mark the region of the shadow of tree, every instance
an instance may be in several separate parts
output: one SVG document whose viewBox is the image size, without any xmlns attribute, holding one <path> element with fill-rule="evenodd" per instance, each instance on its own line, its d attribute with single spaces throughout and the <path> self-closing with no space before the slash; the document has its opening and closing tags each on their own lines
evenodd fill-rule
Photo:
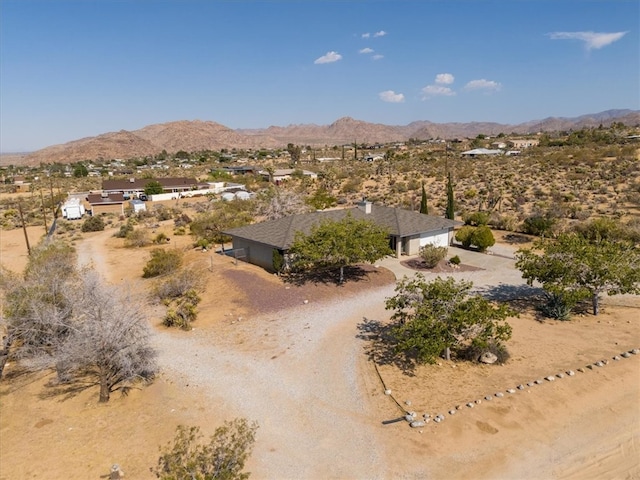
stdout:
<svg viewBox="0 0 640 480">
<path fill-rule="evenodd" d="M 516 285 L 500 283 L 496 285 L 478 286 L 473 288 L 473 292 L 481 295 L 489 300 L 499 302 L 509 302 L 513 304 L 513 302 L 522 301 L 526 304 L 530 304 L 534 301 L 538 300 L 543 295 L 543 291 L 540 287 L 535 287 L 524 284 Z"/>
<path fill-rule="evenodd" d="M 331 284 L 340 286 L 347 282 L 352 282 L 369 281 L 368 275 L 370 272 L 357 265 L 355 266 L 348 266 L 344 267 L 344 282 L 340 282 L 340 268 L 322 269 L 316 269 L 303 272 L 298 272 L 290 273 L 282 278 L 286 283 L 290 283 L 299 286 L 309 283 L 326 285 Z"/>
<path fill-rule="evenodd" d="M 392 331 L 392 325 L 388 324 L 384 324 L 378 320 L 363 317 L 363 321 L 357 325 L 358 332 L 355 337 L 366 342 L 365 353 L 370 360 L 378 365 L 391 365 L 397 368 L 408 376 L 415 376 L 416 362 L 412 359 L 401 352 L 397 352 L 394 346 L 395 340 Z"/>
</svg>

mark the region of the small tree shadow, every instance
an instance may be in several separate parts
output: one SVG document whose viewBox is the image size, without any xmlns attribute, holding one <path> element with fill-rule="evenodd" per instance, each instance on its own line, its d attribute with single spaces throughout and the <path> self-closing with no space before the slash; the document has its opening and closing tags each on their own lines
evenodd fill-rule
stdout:
<svg viewBox="0 0 640 480">
<path fill-rule="evenodd" d="M 90 388 L 94 387 L 98 384 L 88 378 L 82 377 L 65 382 L 60 381 L 57 377 L 53 377 L 46 383 L 45 388 L 38 396 L 41 400 L 55 398 L 57 397 L 62 402 L 70 399 Z"/>
<path fill-rule="evenodd" d="M 363 317 L 363 321 L 357 325 L 358 331 L 356 338 L 366 342 L 365 352 L 370 360 L 378 365 L 390 365 L 394 366 L 403 372 L 406 376 L 415 376 L 416 362 L 395 351 L 394 346 L 394 338 L 391 332 L 391 325 L 386 325 L 378 320 L 370 319 Z"/>
<path fill-rule="evenodd" d="M 331 284 L 340 286 L 348 282 L 352 282 L 369 281 L 368 271 L 358 265 L 344 267 L 344 281 L 340 282 L 340 268 L 322 269 L 317 269 L 301 272 L 292 272 L 283 277 L 284 282 L 300 286 L 310 283 L 317 285 L 320 284 L 327 285 Z"/>
</svg>

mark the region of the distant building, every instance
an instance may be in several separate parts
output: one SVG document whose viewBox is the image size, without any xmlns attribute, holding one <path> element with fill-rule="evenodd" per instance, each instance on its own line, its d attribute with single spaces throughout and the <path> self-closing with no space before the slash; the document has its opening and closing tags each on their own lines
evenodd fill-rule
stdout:
<svg viewBox="0 0 640 480">
<path fill-rule="evenodd" d="M 503 154 L 503 150 L 495 149 L 478 148 L 462 152 L 461 155 L 467 157 L 486 156 L 499 155 Z"/>
<path fill-rule="evenodd" d="M 512 139 L 508 141 L 509 147 L 515 149 L 522 149 L 537 146 L 539 145 L 539 139 Z"/>
<path fill-rule="evenodd" d="M 104 213 L 114 213 L 120 215 L 124 215 L 124 203 L 125 201 L 123 193 L 112 193 L 102 192 L 104 193 L 90 194 L 87 197 L 87 201 L 90 205 L 91 210 L 91 215 L 93 216 Z"/>
</svg>

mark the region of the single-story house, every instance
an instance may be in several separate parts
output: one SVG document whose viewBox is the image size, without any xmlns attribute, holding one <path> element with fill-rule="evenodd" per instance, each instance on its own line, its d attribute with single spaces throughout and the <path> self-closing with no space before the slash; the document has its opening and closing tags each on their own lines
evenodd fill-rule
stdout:
<svg viewBox="0 0 640 480">
<path fill-rule="evenodd" d="M 489 155 L 487 156 L 496 155 L 500 155 L 504 152 L 502 150 L 496 149 L 477 148 L 471 150 L 465 151 L 461 153 L 462 156 L 471 157 L 482 156 Z"/>
<path fill-rule="evenodd" d="M 137 197 L 144 192 L 146 185 L 151 182 L 157 182 L 162 186 L 164 193 L 178 193 L 203 188 L 207 188 L 207 183 L 199 182 L 194 178 L 179 177 L 167 178 L 136 178 L 132 177 L 128 179 L 103 180 L 102 185 L 102 191 L 108 193 L 121 193 L 129 197 Z"/>
<path fill-rule="evenodd" d="M 260 172 L 265 179 L 270 180 L 275 183 L 279 183 L 286 180 L 290 179 L 294 176 L 296 172 L 303 176 L 308 177 L 312 179 L 317 179 L 318 175 L 314 172 L 306 170 L 294 169 L 276 169 L 271 173 L 264 171 Z"/>
<path fill-rule="evenodd" d="M 92 216 L 103 213 L 115 213 L 119 215 L 124 215 L 124 205 L 125 201 L 123 193 L 110 193 L 102 192 L 104 193 L 90 194 L 87 197 L 87 201 L 90 205 L 90 211 Z"/>
<path fill-rule="evenodd" d="M 508 145 L 512 148 L 516 149 L 520 149 L 532 147 L 539 145 L 539 139 L 512 139 L 508 141 Z"/>
<path fill-rule="evenodd" d="M 224 232 L 231 237 L 234 250 L 244 250 L 243 257 L 249 262 L 269 270 L 273 270 L 273 255 L 274 249 L 284 256 L 293 243 L 296 232 L 310 233 L 313 227 L 325 220 L 340 221 L 349 214 L 356 219 L 368 219 L 388 229 L 390 246 L 398 259 L 402 255 L 417 255 L 422 247 L 428 244 L 439 246 L 448 246 L 452 241 L 454 227 L 463 223 L 444 218 L 422 214 L 418 212 L 384 206 L 374 205 L 370 202 L 362 201 L 357 207 L 345 209 L 321 211 L 311 213 L 294 215 L 275 220 L 235 228 Z"/>
</svg>

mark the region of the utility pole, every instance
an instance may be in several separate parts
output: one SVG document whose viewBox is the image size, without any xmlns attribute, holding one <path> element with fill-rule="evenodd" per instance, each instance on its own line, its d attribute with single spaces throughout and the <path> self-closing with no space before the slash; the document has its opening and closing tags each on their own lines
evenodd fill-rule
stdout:
<svg viewBox="0 0 640 480">
<path fill-rule="evenodd" d="M 41 209 L 43 216 L 44 225 L 45 229 L 45 234 L 48 234 L 48 229 L 46 213 L 46 209 L 45 209 L 43 196 L 42 189 L 40 189 L 41 205 Z"/>
<path fill-rule="evenodd" d="M 25 239 L 26 244 L 29 257 L 31 254 L 31 250 L 28 236 L 25 223 L 24 218 L 22 207 L 22 202 L 18 200 L 18 209 L 21 222 Z"/>
</svg>

